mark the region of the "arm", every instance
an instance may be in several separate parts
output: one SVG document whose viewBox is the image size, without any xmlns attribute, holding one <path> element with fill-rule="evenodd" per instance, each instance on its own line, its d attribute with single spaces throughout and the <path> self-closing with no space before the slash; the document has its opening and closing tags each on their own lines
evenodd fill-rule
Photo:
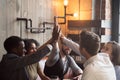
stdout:
<svg viewBox="0 0 120 80">
<path fill-rule="evenodd" d="M 48 45 L 47 47 L 46 45 L 43 49 L 39 50 L 36 52 L 34 52 L 36 53 L 31 55 L 20 57 L 16 57 L 8 60 L 8 63 L 10 63 L 6 65 L 10 67 L 14 69 L 10 69 L 12 70 L 15 70 L 21 68 L 22 68 L 29 65 L 37 62 L 50 52 L 50 49 L 49 50 Z M 50 44 L 49 46 L 50 47 Z M 52 47 L 52 46 L 51 45 L 51 47 Z"/>
<path fill-rule="evenodd" d="M 45 75 L 42 71 L 39 65 L 39 64 L 38 62 L 37 72 L 41 79 L 44 80 L 50 80 L 50 78 L 46 76 Z"/>
<path fill-rule="evenodd" d="M 72 57 L 68 55 L 67 54 L 67 58 L 69 62 L 71 70 L 72 70 L 73 76 L 73 80 L 80 80 L 82 76 L 83 71 L 82 70 L 76 63 Z"/>
<path fill-rule="evenodd" d="M 45 65 L 50 66 L 54 65 L 59 59 L 60 57 L 59 53 L 60 51 L 59 50 L 58 43 L 54 43 L 53 45 L 53 49 L 47 60 Z"/>
<path fill-rule="evenodd" d="M 77 76 L 83 73 L 82 69 L 77 65 L 73 58 L 69 55 L 67 55 L 67 58 L 69 62 L 70 66 L 72 70 L 75 74 Z"/>
<path fill-rule="evenodd" d="M 50 66 L 54 65 L 59 59 L 60 56 L 59 55 L 60 50 L 59 49 L 58 42 L 60 33 L 60 29 L 58 25 L 54 27 L 52 35 L 54 37 L 51 41 L 52 43 L 53 49 L 51 53 L 48 58 L 48 60 L 47 60 L 45 65 Z M 54 42 L 53 43 L 53 41 L 54 41 Z"/>
<path fill-rule="evenodd" d="M 27 56 L 14 58 L 13 60 L 9 61 L 9 62 L 8 66 L 13 67 L 15 70 L 14 65 L 18 70 L 18 68 L 22 68 L 26 66 L 37 62 L 49 53 L 51 49 L 49 48 L 53 46 L 49 45 L 46 44 L 51 43 L 52 43 L 56 41 L 58 39 L 60 30 L 58 27 L 55 27 L 52 34 L 52 38 L 47 42 L 39 48 L 38 49 L 35 53 L 36 54 L 29 55 Z"/>
</svg>

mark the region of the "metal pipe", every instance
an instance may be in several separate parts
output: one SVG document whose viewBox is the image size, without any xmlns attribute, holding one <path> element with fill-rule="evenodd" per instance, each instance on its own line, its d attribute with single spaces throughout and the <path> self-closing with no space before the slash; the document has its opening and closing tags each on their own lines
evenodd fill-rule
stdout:
<svg viewBox="0 0 120 80">
<path fill-rule="evenodd" d="M 96 10 L 95 12 L 96 8 L 95 10 L 96 6 L 96 0 L 92 0 L 92 20 L 95 20 L 96 18 L 95 19 L 96 15 Z"/>
<path fill-rule="evenodd" d="M 28 27 L 28 19 L 26 18 L 17 18 L 17 21 L 25 21 L 25 25 L 26 29 L 28 29 L 27 25 Z"/>
</svg>

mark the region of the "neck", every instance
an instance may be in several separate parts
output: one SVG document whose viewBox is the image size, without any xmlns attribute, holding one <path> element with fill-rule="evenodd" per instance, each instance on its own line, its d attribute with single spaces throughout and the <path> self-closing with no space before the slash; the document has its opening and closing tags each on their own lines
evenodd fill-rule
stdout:
<svg viewBox="0 0 120 80">
<path fill-rule="evenodd" d="M 85 55 L 86 59 L 90 59 L 88 58 L 93 57 L 86 51 L 85 50 Z"/>
<path fill-rule="evenodd" d="M 66 57 L 66 56 L 62 51 L 61 53 L 61 57 Z"/>
</svg>

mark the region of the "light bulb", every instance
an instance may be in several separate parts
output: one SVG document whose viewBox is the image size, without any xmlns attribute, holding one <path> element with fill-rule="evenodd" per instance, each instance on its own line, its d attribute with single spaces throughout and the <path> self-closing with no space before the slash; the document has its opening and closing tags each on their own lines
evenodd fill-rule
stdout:
<svg viewBox="0 0 120 80">
<path fill-rule="evenodd" d="M 64 6 L 67 6 L 68 4 L 68 0 L 64 0 Z"/>
<path fill-rule="evenodd" d="M 73 14 L 74 17 L 78 17 L 78 14 L 76 13 Z"/>
</svg>

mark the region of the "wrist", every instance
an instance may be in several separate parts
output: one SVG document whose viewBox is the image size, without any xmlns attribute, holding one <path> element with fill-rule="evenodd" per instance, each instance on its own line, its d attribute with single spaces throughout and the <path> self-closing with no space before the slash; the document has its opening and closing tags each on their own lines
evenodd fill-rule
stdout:
<svg viewBox="0 0 120 80">
<path fill-rule="evenodd" d="M 53 48 L 53 46 L 51 44 L 48 44 L 47 47 L 48 47 L 51 52 Z"/>
</svg>

